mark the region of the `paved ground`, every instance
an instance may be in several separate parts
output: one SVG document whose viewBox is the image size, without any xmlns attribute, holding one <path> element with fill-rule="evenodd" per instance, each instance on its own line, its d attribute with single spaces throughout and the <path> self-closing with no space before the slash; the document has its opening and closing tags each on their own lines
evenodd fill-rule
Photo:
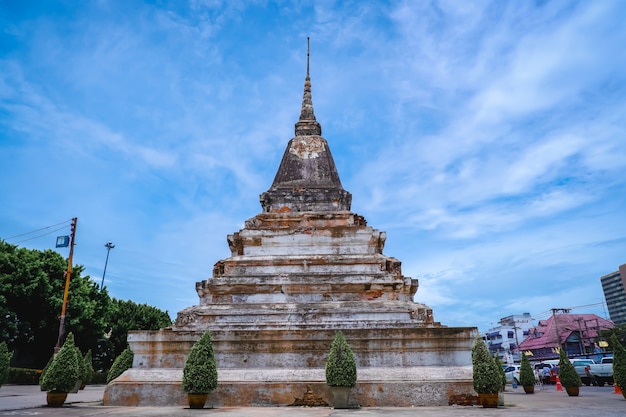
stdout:
<svg viewBox="0 0 626 417">
<path fill-rule="evenodd" d="M 397 408 L 392 407 L 378 408 L 372 407 L 349 410 L 337 410 L 327 407 L 228 407 L 211 409 L 193 410 L 180 407 L 105 407 L 101 405 L 104 386 L 88 386 L 85 390 L 75 394 L 69 394 L 66 405 L 57 409 L 45 407 L 47 393 L 40 391 L 39 386 L 25 386 L 5 385 L 0 388 L 0 416 L 78 416 L 82 417 L 97 416 L 179 417 L 206 415 L 222 417 L 335 417 L 343 416 L 358 417 L 475 417 L 483 416 L 496 417 L 548 416 L 553 417 L 626 417 L 626 399 L 620 394 L 615 394 L 613 386 L 599 387 L 581 387 L 580 397 L 568 397 L 565 392 L 557 391 L 555 386 L 550 386 L 531 395 L 525 394 L 522 388 L 513 389 L 508 386 L 504 396 L 505 405 L 495 409 L 485 409 L 481 407 L 431 407 Z"/>
</svg>

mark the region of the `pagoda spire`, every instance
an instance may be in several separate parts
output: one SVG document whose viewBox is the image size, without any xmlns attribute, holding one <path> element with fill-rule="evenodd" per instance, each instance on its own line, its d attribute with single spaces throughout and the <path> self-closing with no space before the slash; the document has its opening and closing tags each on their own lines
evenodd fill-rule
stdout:
<svg viewBox="0 0 626 417">
<path fill-rule="evenodd" d="M 299 121 L 295 125 L 295 137 L 290 140 L 288 144 L 273 182 L 269 190 L 260 195 L 260 201 L 265 213 L 306 212 L 350 211 L 351 194 L 343 189 L 328 143 L 321 135 L 321 126 L 316 120 L 313 110 L 311 95 L 311 86 L 309 70 L 310 66 L 310 46 L 307 51 L 307 70 L 304 88 L 304 94 Z"/>
<path fill-rule="evenodd" d="M 310 38 L 307 36 L 307 66 L 302 105 L 299 121 L 295 125 L 295 136 L 300 136 L 321 135 L 321 125 L 316 121 L 312 101 L 310 74 Z"/>
</svg>

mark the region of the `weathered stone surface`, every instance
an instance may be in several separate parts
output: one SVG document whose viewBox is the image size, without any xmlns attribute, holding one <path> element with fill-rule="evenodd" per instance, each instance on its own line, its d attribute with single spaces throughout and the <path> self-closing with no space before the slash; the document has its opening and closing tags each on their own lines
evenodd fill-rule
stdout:
<svg viewBox="0 0 626 417">
<path fill-rule="evenodd" d="M 464 397 L 471 389 L 471 366 L 455 367 L 421 366 L 417 367 L 385 368 L 366 368 L 358 370 L 358 383 L 351 393 L 351 404 L 363 406 L 405 406 L 448 405 L 451 398 Z M 301 405 L 308 400 L 310 405 L 327 405 L 332 403 L 332 396 L 324 379 L 324 369 L 317 368 L 303 369 L 282 369 L 248 368 L 220 370 L 218 377 L 218 388 L 210 394 L 207 404 L 214 406 L 235 406 L 243 404 L 262 406 L 272 405 L 277 406 Z M 130 406 L 179 405 L 184 406 L 187 401 L 186 396 L 182 389 L 182 369 L 177 369 L 131 369 L 118 378 L 115 385 L 106 389 L 104 400 L 105 404 L 126 404 Z M 165 381 L 158 383 L 152 383 L 153 389 L 146 394 L 144 387 L 147 381 Z"/>
<path fill-rule="evenodd" d="M 218 366 L 219 385 L 208 401 L 214 405 L 282 405 L 330 403 L 330 393 L 324 379 L 325 358 L 336 331 L 341 330 L 352 347 L 357 360 L 358 382 L 351 397 L 356 404 L 371 406 L 447 405 L 451 397 L 471 393 L 471 347 L 476 328 L 448 328 L 435 321 L 430 307 L 413 301 L 419 280 L 403 276 L 400 260 L 383 254 L 386 234 L 369 226 L 363 217 L 350 211 L 351 194 L 343 189 L 328 145 L 314 116 L 310 94 L 310 80 L 307 72 L 302 112 L 296 127 L 296 137 L 289 142 L 272 186 L 261 196 L 262 212 L 245 222 L 244 228 L 227 237 L 231 256 L 215 263 L 211 278 L 195 283 L 200 304 L 179 311 L 174 327 L 158 331 L 129 333 L 128 341 L 134 353 L 133 367 L 109 385 L 105 392 L 104 405 L 137 405 L 184 404 L 186 400 L 181 388 L 182 368 L 192 345 L 206 329 L 210 329 Z"/>
</svg>

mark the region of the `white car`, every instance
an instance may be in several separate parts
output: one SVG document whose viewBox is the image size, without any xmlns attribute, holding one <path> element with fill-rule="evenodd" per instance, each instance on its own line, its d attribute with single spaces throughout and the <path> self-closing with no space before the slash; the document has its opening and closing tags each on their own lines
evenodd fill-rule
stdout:
<svg viewBox="0 0 626 417">
<path fill-rule="evenodd" d="M 521 366 L 519 365 L 508 365 L 504 370 L 506 377 L 506 383 L 509 384 L 519 384 L 520 374 L 520 370 Z"/>
</svg>

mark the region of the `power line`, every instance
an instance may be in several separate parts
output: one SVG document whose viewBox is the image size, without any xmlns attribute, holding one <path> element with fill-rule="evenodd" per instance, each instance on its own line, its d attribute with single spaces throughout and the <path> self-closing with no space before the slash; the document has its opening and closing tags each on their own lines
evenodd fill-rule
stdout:
<svg viewBox="0 0 626 417">
<path fill-rule="evenodd" d="M 17 244 L 31 240 L 46 236 L 64 228 L 68 226 L 65 225 L 73 220 L 69 218 L 69 220 L 48 226 L 28 232 L 23 233 L 9 237 L 3 240 L 7 241 L 19 237 L 28 235 L 52 228 L 60 225 L 64 225 L 63 226 L 43 234 L 22 240 L 17 242 L 13 242 L 12 244 Z"/>
</svg>

